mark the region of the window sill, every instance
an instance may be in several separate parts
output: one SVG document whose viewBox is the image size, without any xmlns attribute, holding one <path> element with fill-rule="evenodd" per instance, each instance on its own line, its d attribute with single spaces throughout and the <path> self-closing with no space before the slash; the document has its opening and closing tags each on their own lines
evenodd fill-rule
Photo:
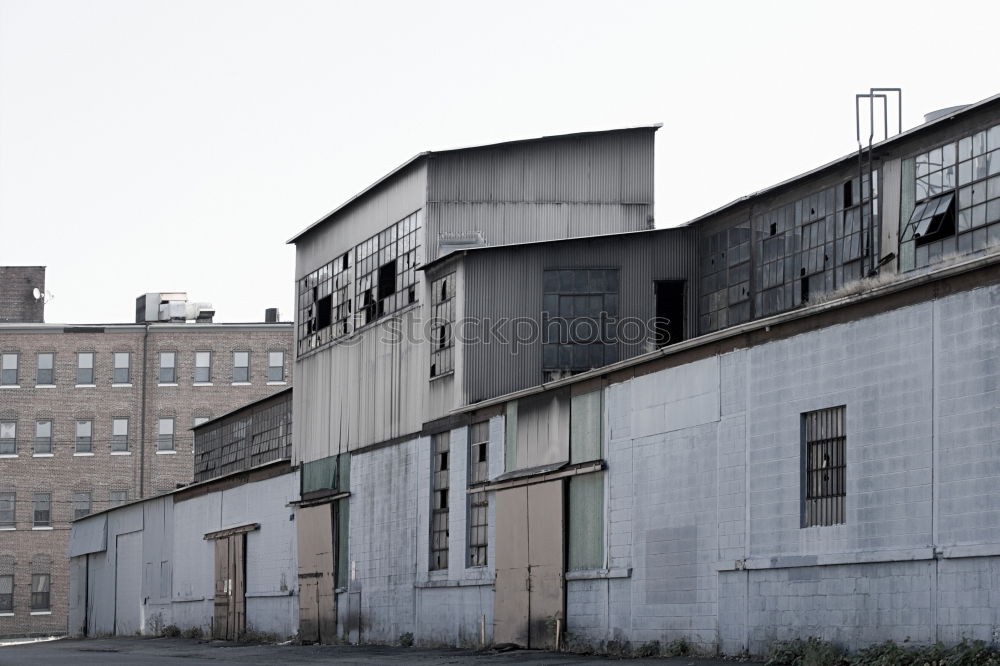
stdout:
<svg viewBox="0 0 1000 666">
<path fill-rule="evenodd" d="M 0 454 L 0 459 L 7 459 L 18 458 L 20 454 Z"/>
<path fill-rule="evenodd" d="M 74 384 L 75 388 L 96 388 L 96 384 Z"/>
<path fill-rule="evenodd" d="M 31 531 L 52 531 L 54 528 L 51 526 L 33 526 Z"/>
<path fill-rule="evenodd" d="M 134 384 L 130 383 L 112 383 L 112 388 L 132 388 Z"/>
<path fill-rule="evenodd" d="M 177 451 L 175 450 L 157 450 L 155 455 L 173 455 L 177 453 Z"/>
<path fill-rule="evenodd" d="M 36 384 L 35 388 L 42 389 L 47 389 L 56 388 L 56 384 Z"/>
<path fill-rule="evenodd" d="M 248 386 L 252 385 L 251 382 L 232 382 L 231 385 L 234 386 Z"/>
<path fill-rule="evenodd" d="M 74 452 L 73 456 L 76 457 L 90 457 L 94 456 L 94 452 Z"/>
<path fill-rule="evenodd" d="M 4 613 L 0 613 L 0 617 L 14 617 L 15 614 L 12 612 L 2 612 Z"/>
<path fill-rule="evenodd" d="M 52 615 L 52 611 L 31 611 L 30 614 L 32 616 L 37 616 Z"/>
<path fill-rule="evenodd" d="M 158 383 L 157 386 L 160 387 L 176 387 L 179 385 L 176 383 Z"/>
<path fill-rule="evenodd" d="M 574 580 L 615 579 L 613 578 L 627 578 L 631 577 L 632 568 L 622 568 L 618 569 L 597 569 L 573 570 L 565 572 L 565 580 L 569 581 Z"/>
<path fill-rule="evenodd" d="M 473 578 L 471 579 L 460 579 L 456 580 L 442 579 L 431 579 L 415 582 L 414 587 L 419 589 L 424 588 L 438 588 L 461 587 L 480 587 L 493 585 L 496 581 L 492 578 L 477 579 Z"/>
<path fill-rule="evenodd" d="M 439 374 L 429 378 L 430 381 L 433 382 L 439 379 L 441 379 L 454 376 L 454 370 L 449 370 L 449 371 Z"/>
<path fill-rule="evenodd" d="M 49 458 L 54 457 L 54 453 L 34 453 L 33 452 L 32 457 L 37 458 Z"/>
<path fill-rule="evenodd" d="M 115 456 L 130 456 L 132 452 L 128 451 L 112 451 L 111 450 L 110 455 Z"/>
<path fill-rule="evenodd" d="M 3 384 L 5 385 L 0 385 L 0 389 L 17 389 L 21 388 L 20 385 L 15 385 Z"/>
<path fill-rule="evenodd" d="M 214 386 L 214 382 L 195 382 L 194 381 L 193 386 L 198 387 L 207 387 Z"/>
<path fill-rule="evenodd" d="M 287 381 L 269 381 L 265 383 L 267 384 L 265 385 L 272 386 L 287 385 Z"/>
<path fill-rule="evenodd" d="M 0 531 L 14 531 L 17 529 L 14 527 L 4 526 L 6 527 L 0 527 Z"/>
</svg>

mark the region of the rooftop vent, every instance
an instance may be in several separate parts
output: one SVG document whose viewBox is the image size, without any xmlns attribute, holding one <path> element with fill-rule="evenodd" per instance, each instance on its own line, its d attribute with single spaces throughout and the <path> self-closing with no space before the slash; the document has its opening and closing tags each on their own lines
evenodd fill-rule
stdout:
<svg viewBox="0 0 1000 666">
<path fill-rule="evenodd" d="M 199 302 L 187 302 L 187 293 L 179 292 L 146 293 L 136 299 L 136 323 L 175 322 L 182 323 L 193 320 L 198 323 L 212 323 L 215 311 L 211 303 Z"/>
<path fill-rule="evenodd" d="M 267 308 L 265 311 L 265 317 L 264 319 L 265 323 L 277 323 L 279 320 L 279 312 L 277 308 Z"/>
</svg>

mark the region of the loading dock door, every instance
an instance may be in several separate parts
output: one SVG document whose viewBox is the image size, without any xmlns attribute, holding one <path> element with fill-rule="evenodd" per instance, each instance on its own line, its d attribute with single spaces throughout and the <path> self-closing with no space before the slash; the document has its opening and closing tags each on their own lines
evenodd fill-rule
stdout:
<svg viewBox="0 0 1000 666">
<path fill-rule="evenodd" d="M 496 530 L 497 541 L 496 550 L 497 564 L 494 621 L 494 643 L 514 643 L 525 647 L 545 649 L 554 649 L 556 621 L 564 619 L 564 542 L 563 481 L 552 481 L 544 483 L 497 491 Z"/>
<path fill-rule="evenodd" d="M 224 640 L 236 640 L 245 630 L 245 533 L 239 533 L 215 539 L 215 583 L 213 633 L 213 638 Z"/>
<path fill-rule="evenodd" d="M 298 540 L 299 566 L 299 614 L 300 620 L 299 639 L 308 642 L 333 643 L 336 639 L 336 629 L 334 531 L 332 505 L 328 503 L 310 507 L 300 507 L 296 516 Z"/>
<path fill-rule="evenodd" d="M 141 629 L 140 605 L 142 596 L 141 586 L 142 580 L 142 552 L 141 531 L 117 535 L 116 540 L 115 581 L 115 604 L 114 627 L 115 634 L 119 636 L 131 636 Z"/>
</svg>

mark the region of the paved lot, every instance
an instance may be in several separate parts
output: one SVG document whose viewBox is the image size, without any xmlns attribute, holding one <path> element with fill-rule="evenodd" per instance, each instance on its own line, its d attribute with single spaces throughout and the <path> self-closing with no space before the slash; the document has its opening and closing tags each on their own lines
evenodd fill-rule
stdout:
<svg viewBox="0 0 1000 666">
<path fill-rule="evenodd" d="M 605 657 L 583 656 L 532 651 L 490 652 L 476 653 L 465 650 L 386 647 L 245 645 L 218 641 L 207 642 L 188 639 L 171 639 L 116 638 L 85 640 L 66 640 L 0 647 L 0 666 L 49 666 L 54 664 L 75 666 L 136 665 L 162 666 L 240 664 L 289 666 L 322 663 L 346 665 L 416 664 L 426 666 L 467 663 L 502 666 L 513 664 L 520 666 L 559 666 L 571 664 L 599 664 L 618 660 Z M 640 660 L 673 666 L 732 666 L 733 662 L 687 658 Z"/>
</svg>

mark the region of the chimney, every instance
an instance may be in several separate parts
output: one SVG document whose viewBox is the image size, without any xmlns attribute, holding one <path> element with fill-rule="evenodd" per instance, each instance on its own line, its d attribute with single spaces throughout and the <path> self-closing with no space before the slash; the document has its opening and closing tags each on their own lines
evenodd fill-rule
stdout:
<svg viewBox="0 0 1000 666">
<path fill-rule="evenodd" d="M 267 308 L 265 311 L 265 317 L 264 319 L 265 323 L 277 323 L 279 320 L 279 313 L 277 308 Z"/>
<path fill-rule="evenodd" d="M 0 266 L 0 322 L 44 323 L 45 287 L 45 266 Z"/>
</svg>

